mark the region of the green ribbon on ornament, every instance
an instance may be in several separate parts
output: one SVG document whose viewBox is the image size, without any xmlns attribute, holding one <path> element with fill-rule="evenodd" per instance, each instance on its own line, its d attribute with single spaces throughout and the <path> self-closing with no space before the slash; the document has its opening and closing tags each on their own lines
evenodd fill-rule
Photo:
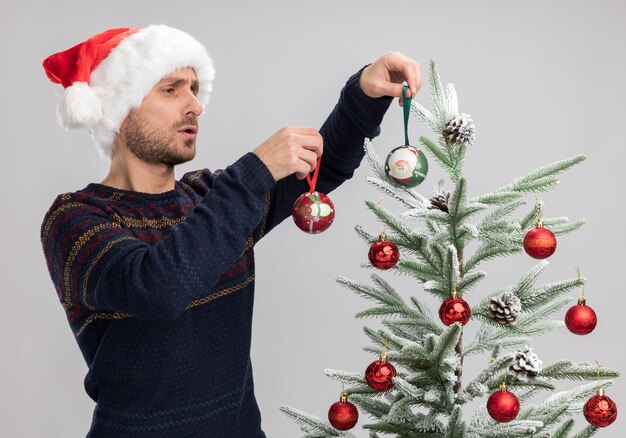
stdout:
<svg viewBox="0 0 626 438">
<path fill-rule="evenodd" d="M 409 146 L 408 128 L 408 124 L 411 102 L 411 95 L 409 92 L 409 97 L 406 97 L 406 93 L 408 89 L 408 85 L 404 84 L 402 90 L 402 94 L 404 118 L 404 127 L 405 141 L 405 145 Z"/>
</svg>

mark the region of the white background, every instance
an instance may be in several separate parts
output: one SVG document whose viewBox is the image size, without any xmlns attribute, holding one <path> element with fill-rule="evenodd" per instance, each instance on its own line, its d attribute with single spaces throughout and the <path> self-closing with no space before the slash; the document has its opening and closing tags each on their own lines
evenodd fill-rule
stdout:
<svg viewBox="0 0 626 438">
<path fill-rule="evenodd" d="M 1 108 L 0 321 L 0 435 L 8 437 L 79 437 L 88 431 L 93 405 L 81 386 L 87 368 L 73 338 L 47 272 L 39 241 L 39 226 L 55 195 L 101 181 L 109 170 L 84 132 L 63 132 L 55 120 L 56 97 L 62 88 L 47 81 L 40 63 L 48 54 L 63 50 L 107 28 L 163 23 L 186 30 L 205 44 L 217 67 L 215 89 L 203 120 L 197 159 L 177 170 L 178 177 L 190 169 L 225 167 L 285 125 L 321 125 L 336 100 L 341 86 L 351 74 L 387 50 L 400 50 L 426 66 L 429 58 L 436 58 L 444 81 L 456 84 L 462 112 L 471 113 L 477 127 L 477 141 L 468 154 L 465 170 L 471 197 L 489 191 L 549 162 L 582 153 L 589 159 L 563 176 L 559 187 L 544 196 L 546 215 L 587 219 L 587 225 L 578 233 L 563 236 L 542 280 L 547 282 L 572 277 L 576 265 L 588 279 L 586 295 L 600 317 L 596 331 L 583 338 L 561 329 L 532 343 L 545 364 L 561 359 L 593 361 L 624 371 L 623 331 L 624 165 L 626 3 L 622 1 L 475 1 L 459 2 L 354 0 L 336 1 L 109 1 L 105 2 L 0 0 Z M 336 285 L 333 278 L 341 274 L 367 283 L 369 272 L 359 268 L 369 249 L 352 230 L 358 222 L 374 233 L 380 231 L 363 202 L 380 196 L 363 181 L 370 171 L 364 164 L 352 180 L 331 195 L 337 210 L 336 223 L 323 235 L 308 236 L 287 221 L 257 246 L 257 289 L 252 350 L 257 396 L 266 433 L 272 438 L 301 436 L 300 429 L 277 410 L 284 403 L 325 418 L 341 387 L 321 374 L 325 367 L 361 372 L 375 358 L 361 350 L 368 343 L 353 315 L 370 304 Z M 524 254 L 484 264 L 489 278 L 465 297 L 471 304 L 487 293 L 513 283 L 535 262 Z M 393 103 L 374 146 L 382 156 L 403 141 L 401 109 Z M 383 273 L 402 295 L 423 297 L 435 309 L 440 305 L 411 280 Z M 442 173 L 431 159 L 431 173 L 419 190 L 428 197 Z M 626 408 L 624 377 L 606 391 L 622 408 Z M 468 361 L 464 379 L 469 379 L 487 363 L 487 357 Z M 625 423 L 624 416 L 597 436 L 620 437 Z M 412 117 L 410 129 L 411 138 L 431 134 Z M 397 203 L 385 198 L 383 206 L 401 212 Z M 417 99 L 428 106 L 426 86 Z M 579 414 L 577 429 L 586 423 Z"/>
</svg>

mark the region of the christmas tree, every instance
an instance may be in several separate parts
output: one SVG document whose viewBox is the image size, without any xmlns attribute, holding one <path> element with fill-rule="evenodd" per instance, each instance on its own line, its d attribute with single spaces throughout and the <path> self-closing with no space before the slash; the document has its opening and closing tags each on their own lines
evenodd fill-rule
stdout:
<svg viewBox="0 0 626 438">
<path fill-rule="evenodd" d="M 469 116 L 459 112 L 456 92 L 452 84 L 443 87 L 435 62 L 431 60 L 429 75 L 432 110 L 404 98 L 406 150 L 392 151 L 383 164 L 369 140 L 365 141 L 366 156 L 374 174 L 367 181 L 391 198 L 399 201 L 405 210 L 399 217 L 371 200 L 365 203 L 388 232 L 374 235 L 357 225 L 357 232 L 370 246 L 370 267 L 415 277 L 424 293 L 433 294 L 442 304 L 437 319 L 418 297 L 403 298 L 382 275 L 372 274 L 372 284 L 360 284 L 340 276 L 337 282 L 377 305 L 358 313 L 356 318 L 382 318 L 382 329 L 363 328 L 373 345 L 364 349 L 381 357 L 362 373 L 325 369 L 325 375 L 346 385 L 340 400 L 330 408 L 329 422 L 284 405 L 281 410 L 300 424 L 306 438 L 355 436 L 347 430 L 353 427 L 361 413 L 360 423 L 373 437 L 583 437 L 591 436 L 614 421 L 617 411 L 614 403 L 603 392 L 619 372 L 596 364 L 563 360 L 545 366 L 529 346 L 534 338 L 564 325 L 563 321 L 553 319 L 558 311 L 571 304 L 571 290 L 582 290 L 585 280 L 582 276 L 541 285 L 538 278 L 549 262 L 541 260 L 512 285 L 479 297 L 474 290 L 487 274 L 477 268 L 484 262 L 526 251 L 532 258 L 545 259 L 556 250 L 556 237 L 574 231 L 584 225 L 582 220 L 571 222 L 564 217 L 542 218 L 543 204 L 537 195 L 558 185 L 558 175 L 586 159 L 580 155 L 544 166 L 486 194 L 471 197 L 463 171 L 464 155 L 473 147 L 475 126 Z M 449 182 L 440 181 L 434 197 L 427 199 L 414 187 L 425 178 L 428 166 L 422 151 L 409 145 L 406 127 L 409 110 L 437 135 L 437 142 L 420 136 L 420 145 L 448 174 Z M 575 334 L 588 334 L 595 326 L 595 314 L 582 297 L 567 313 L 565 324 Z M 477 376 L 463 376 L 463 361 L 471 356 L 484 358 L 485 368 Z M 555 393 L 557 381 L 590 381 L 567 390 Z M 513 215 L 527 204 L 524 198 L 535 193 L 535 204 L 519 217 Z M 479 325 L 472 338 L 464 338 L 465 324 Z M 589 424 L 575 429 L 575 419 L 582 410 Z M 481 400 L 474 412 L 463 412 L 474 401 Z"/>
</svg>

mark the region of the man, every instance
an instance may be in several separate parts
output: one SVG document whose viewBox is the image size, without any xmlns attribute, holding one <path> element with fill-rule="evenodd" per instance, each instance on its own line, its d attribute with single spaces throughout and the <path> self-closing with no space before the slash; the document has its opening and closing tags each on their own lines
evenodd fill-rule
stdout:
<svg viewBox="0 0 626 438">
<path fill-rule="evenodd" d="M 363 137 L 374 137 L 393 96 L 400 97 L 404 80 L 414 95 L 420 87 L 420 66 L 400 53 L 389 52 L 348 80 L 336 106 L 319 132 L 311 127 L 286 127 L 219 173 L 202 170 L 186 174 L 176 182 L 173 166 L 193 159 L 199 118 L 210 93 L 215 71 L 203 46 L 184 32 L 164 26 L 152 26 L 142 29 L 112 29 L 46 59 L 43 64 L 49 79 L 66 87 L 58 108 L 59 121 L 64 127 L 89 129 L 101 153 L 111 159 L 110 172 L 102 182 L 58 197 L 44 219 L 40 235 L 49 271 L 74 334 L 89 368 L 84 384 L 88 395 L 97 403 L 88 437 L 264 437 L 253 389 L 250 348 L 254 277 L 254 244 L 289 214 L 295 199 L 309 188 L 303 179 L 314 169 L 323 151 L 317 188 L 326 194 L 351 176 L 363 157 Z"/>
</svg>

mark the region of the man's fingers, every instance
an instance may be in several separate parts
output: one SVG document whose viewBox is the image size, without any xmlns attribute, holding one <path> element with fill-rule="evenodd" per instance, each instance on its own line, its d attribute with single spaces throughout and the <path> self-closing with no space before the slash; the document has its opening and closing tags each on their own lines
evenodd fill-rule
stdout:
<svg viewBox="0 0 626 438">
<path fill-rule="evenodd" d="M 421 66 L 411 61 L 404 64 L 403 73 L 408 86 L 411 93 L 411 97 L 415 96 L 421 87 L 422 74 L 421 73 Z"/>
</svg>

